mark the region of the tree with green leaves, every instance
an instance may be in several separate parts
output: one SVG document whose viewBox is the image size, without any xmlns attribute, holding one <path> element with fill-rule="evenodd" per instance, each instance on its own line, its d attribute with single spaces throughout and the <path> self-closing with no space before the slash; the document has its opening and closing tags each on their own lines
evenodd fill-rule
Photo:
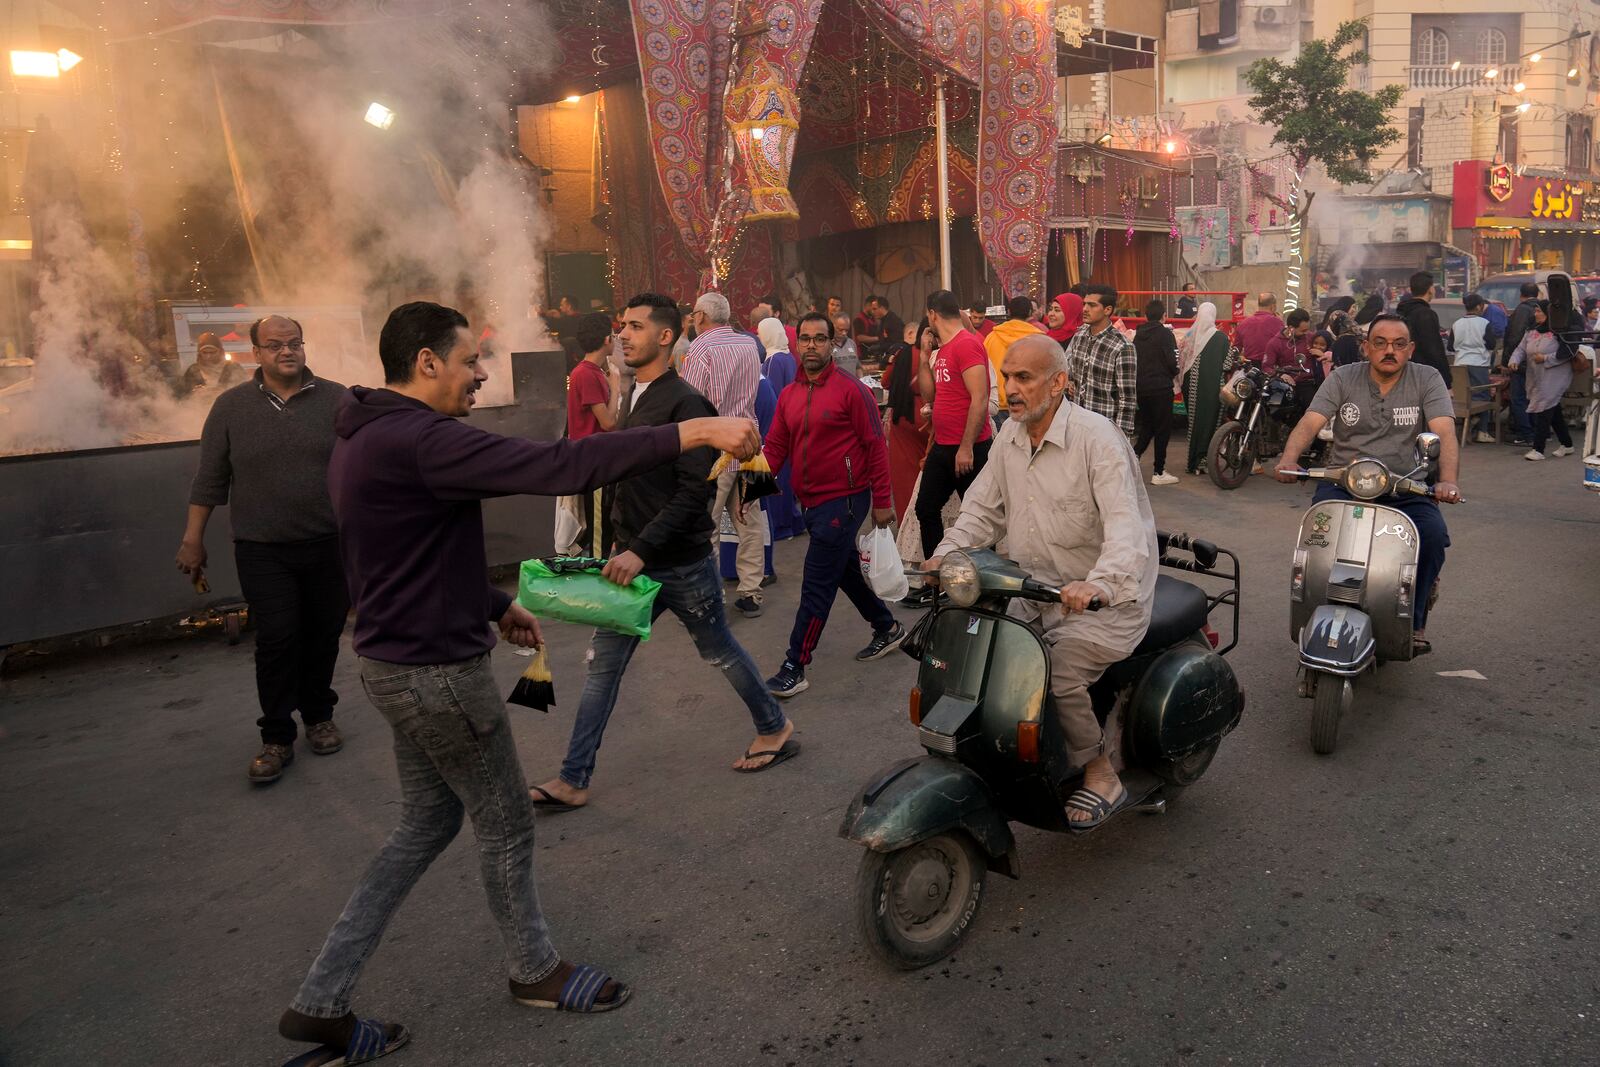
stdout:
<svg viewBox="0 0 1600 1067">
<path fill-rule="evenodd" d="M 1352 69 L 1369 61 L 1363 45 L 1367 27 L 1362 19 L 1341 23 L 1331 38 L 1307 41 L 1290 63 L 1271 57 L 1254 62 L 1243 75 L 1254 94 L 1247 103 L 1260 123 L 1277 128 L 1271 142 L 1283 148 L 1294 163 L 1294 180 L 1285 206 L 1290 213 L 1291 264 L 1286 308 L 1298 305 L 1303 224 L 1315 192 L 1304 189 L 1305 173 L 1313 163 L 1321 165 L 1328 177 L 1344 186 L 1372 181 L 1370 168 L 1378 152 L 1399 140 L 1401 133 L 1390 123 L 1390 113 L 1399 103 L 1405 89 L 1392 83 L 1373 92 L 1350 87 Z"/>
</svg>

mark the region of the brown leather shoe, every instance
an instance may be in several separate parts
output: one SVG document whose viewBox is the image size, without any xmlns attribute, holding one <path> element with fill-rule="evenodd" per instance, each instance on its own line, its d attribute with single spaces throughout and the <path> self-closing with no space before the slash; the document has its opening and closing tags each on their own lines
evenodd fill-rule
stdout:
<svg viewBox="0 0 1600 1067">
<path fill-rule="evenodd" d="M 305 731 L 307 740 L 313 753 L 319 755 L 327 755 L 339 752 L 343 744 L 342 736 L 334 723 L 330 720 L 307 727 Z"/>
<path fill-rule="evenodd" d="M 262 750 L 251 763 L 249 770 L 249 777 L 252 782 L 258 784 L 265 784 L 273 782 L 280 778 L 285 767 L 294 761 L 293 745 L 273 744 L 264 744 Z"/>
</svg>

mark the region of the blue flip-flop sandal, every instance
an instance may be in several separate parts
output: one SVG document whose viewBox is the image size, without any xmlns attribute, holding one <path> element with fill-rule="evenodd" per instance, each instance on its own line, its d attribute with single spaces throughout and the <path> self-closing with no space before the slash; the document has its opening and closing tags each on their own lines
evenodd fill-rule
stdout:
<svg viewBox="0 0 1600 1067">
<path fill-rule="evenodd" d="M 603 970 L 588 964 L 579 964 L 569 974 L 556 1000 L 551 1001 L 513 995 L 519 1004 L 538 1008 L 581 1013 L 598 1013 L 610 1011 L 622 1006 L 631 997 L 631 988 L 620 982 L 616 982 L 616 989 L 611 999 L 604 1001 L 598 999 L 606 984 L 615 980 Z"/>
<path fill-rule="evenodd" d="M 285 1063 L 283 1067 L 349 1067 L 370 1062 L 397 1050 L 408 1043 L 411 1035 L 404 1026 L 400 1026 L 392 1037 L 388 1035 L 386 1024 L 372 1019 L 358 1019 L 346 1048 L 342 1051 L 328 1044 L 305 1053 Z"/>
<path fill-rule="evenodd" d="M 1124 786 L 1121 794 L 1114 802 L 1087 788 L 1078 788 L 1068 799 L 1065 806 L 1070 809 L 1089 813 L 1091 817 L 1084 821 L 1068 821 L 1068 829 L 1075 833 L 1086 832 L 1097 828 L 1120 809 L 1128 800 L 1130 795 Z"/>
</svg>

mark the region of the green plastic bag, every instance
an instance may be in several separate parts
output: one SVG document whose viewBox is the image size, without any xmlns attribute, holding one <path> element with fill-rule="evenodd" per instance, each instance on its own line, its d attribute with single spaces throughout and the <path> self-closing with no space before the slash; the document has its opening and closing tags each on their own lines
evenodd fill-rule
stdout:
<svg viewBox="0 0 1600 1067">
<path fill-rule="evenodd" d="M 649 640 L 654 600 L 661 587 L 660 583 L 641 573 L 627 586 L 620 586 L 600 576 L 604 561 L 592 558 L 551 557 L 526 560 L 520 566 L 518 602 L 535 616 L 602 628 Z"/>
</svg>

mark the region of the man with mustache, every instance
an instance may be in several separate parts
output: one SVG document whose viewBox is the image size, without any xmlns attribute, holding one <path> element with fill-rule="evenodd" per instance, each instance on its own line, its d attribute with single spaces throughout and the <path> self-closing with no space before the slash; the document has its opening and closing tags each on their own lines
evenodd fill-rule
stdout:
<svg viewBox="0 0 1600 1067">
<path fill-rule="evenodd" d="M 529 648 L 543 643 L 535 617 L 488 581 L 481 500 L 514 494 L 571 495 L 717 449 L 749 457 L 760 447 L 755 423 L 744 419 L 699 418 L 610 432 L 575 441 L 537 442 L 494 434 L 464 423 L 487 376 L 466 318 L 454 308 L 419 301 L 393 310 L 378 343 L 386 382 L 384 389 L 353 388 L 340 405 L 327 479 L 356 615 L 353 642 L 366 695 L 391 728 L 402 796 L 398 825 L 362 877 L 279 1025 L 280 1035 L 345 1052 L 344 1063 L 366 1062 L 397 1048 L 410 1037 L 403 1025 L 356 1018 L 349 1008 L 353 988 L 387 925 L 415 883 L 470 817 L 480 855 L 483 886 L 505 947 L 510 996 L 525 1006 L 587 1013 L 613 1010 L 628 1000 L 629 988 L 592 966 L 563 961 L 554 946 L 539 902 L 534 867 L 534 814 L 500 688 L 489 664 L 495 625 L 508 642 Z"/>
<path fill-rule="evenodd" d="M 833 353 L 834 325 L 824 314 L 813 312 L 803 316 L 797 329 L 802 376 L 785 388 L 763 447 L 766 458 L 775 475 L 787 464 L 809 536 L 800 601 L 785 660 L 767 686 L 774 695 L 788 699 L 810 687 L 804 676 L 838 593 L 842 590 L 872 629 L 872 640 L 854 656 L 860 662 L 880 659 L 899 646 L 906 631 L 868 585 L 858 565 L 856 535 L 869 517 L 876 527 L 888 527 L 894 516 L 886 447 L 876 406 L 863 385 L 835 364 Z"/>
<path fill-rule="evenodd" d="M 203 536 L 214 508 L 229 506 L 237 574 L 256 629 L 255 670 L 262 749 L 249 765 L 249 780 L 257 785 L 275 782 L 293 760 L 297 729 L 292 713 L 299 709 L 310 751 L 319 755 L 338 753 L 344 742 L 332 718 L 337 695 L 330 685 L 349 608 L 327 480 L 328 461 L 335 444 L 334 415 L 345 393 L 344 385 L 315 376 L 306 364 L 304 336 L 299 322 L 276 314 L 254 322 L 249 330 L 257 367 L 250 379 L 218 395 L 202 431 L 200 460 L 191 491 L 187 525 L 175 562 L 201 588 L 207 559 Z"/>
<path fill-rule="evenodd" d="M 923 568 L 934 577 L 944 555 L 955 549 L 987 548 L 1005 539 L 1008 554 L 1037 580 L 1062 589 L 1061 604 L 1044 606 L 1018 599 L 1010 602 L 1009 613 L 1037 628 L 1050 648 L 1050 687 L 1070 764 L 1084 767 L 1084 783 L 1067 801 L 1066 816 L 1073 831 L 1094 829 L 1125 802 L 1128 795 L 1109 759 L 1088 690 L 1107 668 L 1127 657 L 1144 637 L 1150 621 L 1159 564 L 1155 525 L 1137 461 L 1125 434 L 1111 420 L 1066 400 L 1069 360 L 1058 342 L 1043 333 L 1022 337 L 1007 350 L 1003 364 L 1010 418 L 996 436 L 987 463 L 962 499 L 961 512 Z M 1097 597 L 1103 609 L 1085 613 Z"/>
<path fill-rule="evenodd" d="M 1328 466 L 1344 466 L 1365 455 L 1381 460 L 1392 471 L 1402 474 L 1412 469 L 1415 435 L 1427 429 L 1442 438 L 1438 474 L 1432 497 L 1381 497 L 1374 503 L 1404 511 L 1416 526 L 1420 542 L 1414 615 L 1414 637 L 1418 653 L 1432 650 L 1424 635 L 1431 592 L 1442 569 L 1450 535 L 1436 502 L 1458 503 L 1461 497 L 1457 485 L 1459 450 L 1454 431 L 1454 408 L 1443 378 L 1425 365 L 1411 364 L 1414 345 L 1406 319 L 1387 313 L 1374 318 L 1365 341 L 1365 361 L 1334 369 L 1289 437 L 1275 475 L 1280 482 L 1294 483 L 1303 472 L 1297 462 L 1323 426 L 1332 424 L 1333 438 Z M 1321 481 L 1313 500 L 1354 499 L 1341 486 Z"/>
</svg>

